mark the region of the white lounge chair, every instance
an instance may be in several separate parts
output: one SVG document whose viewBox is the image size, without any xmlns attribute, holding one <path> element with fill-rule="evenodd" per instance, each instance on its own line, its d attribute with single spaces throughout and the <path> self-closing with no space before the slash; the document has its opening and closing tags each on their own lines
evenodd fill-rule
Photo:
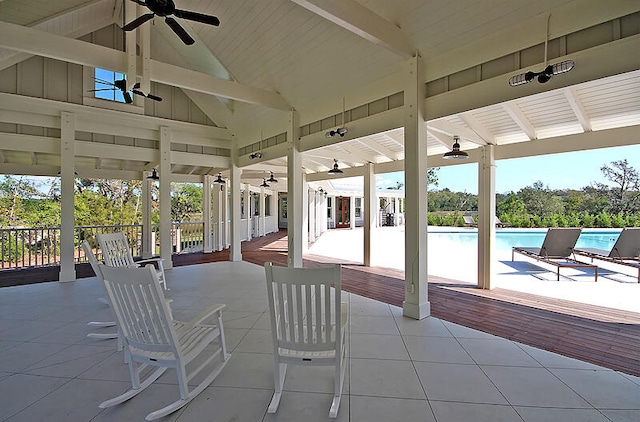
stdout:
<svg viewBox="0 0 640 422">
<path fill-rule="evenodd" d="M 624 228 L 617 239 L 610 251 L 594 248 L 577 248 L 575 251 L 576 254 L 591 258 L 591 263 L 595 259 L 627 266 L 638 269 L 638 283 L 640 283 L 640 227 Z"/>
<path fill-rule="evenodd" d="M 269 413 L 277 412 L 283 389 L 288 364 L 303 365 L 322 365 L 334 367 L 334 396 L 329 413 L 329 418 L 335 418 L 339 410 L 346 364 L 345 336 L 348 320 L 348 304 L 341 302 L 341 266 L 311 269 L 275 267 L 268 261 L 265 266 L 273 342 L 275 392 L 268 408 Z"/>
<path fill-rule="evenodd" d="M 108 234 L 97 234 L 96 237 L 101 249 L 105 265 L 113 267 L 133 267 L 144 266 L 150 263 L 154 265 L 159 282 L 166 291 L 167 288 L 163 264 L 161 258 L 152 258 L 134 261 L 126 236 L 123 232 Z"/>
<path fill-rule="evenodd" d="M 597 283 L 598 271 L 598 266 L 581 262 L 575 259 L 574 249 L 581 232 L 582 228 L 549 228 L 544 239 L 541 247 L 526 247 L 514 246 L 512 249 L 512 262 L 516 252 L 535 259 L 542 262 L 556 266 L 557 270 L 557 280 L 560 281 L 560 268 L 591 268 L 595 270 L 595 280 Z"/>
<path fill-rule="evenodd" d="M 146 420 L 154 420 L 167 415 L 183 407 L 207 387 L 215 379 L 225 366 L 230 356 L 226 349 L 222 319 L 222 311 L 225 305 L 214 305 L 189 322 L 173 321 L 170 310 L 159 285 L 155 268 L 149 264 L 143 268 L 101 266 L 106 290 L 124 340 L 125 360 L 129 366 L 132 388 L 123 394 L 100 404 L 99 408 L 105 408 L 119 404 L 134 397 L 155 381 L 169 368 L 176 368 L 180 394 L 180 399 L 163 408 L 148 414 Z M 195 388 L 191 389 L 187 383 L 207 369 L 211 371 Z M 149 366 L 159 367 L 141 382 L 140 375 Z M 198 365 L 187 371 L 187 366 L 198 357 Z M 208 325 L 202 322 L 210 318 L 214 319 L 215 323 Z"/>
</svg>

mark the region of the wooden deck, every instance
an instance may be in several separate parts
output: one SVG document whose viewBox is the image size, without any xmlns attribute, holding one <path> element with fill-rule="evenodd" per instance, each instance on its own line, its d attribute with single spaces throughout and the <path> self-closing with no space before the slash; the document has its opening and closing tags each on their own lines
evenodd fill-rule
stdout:
<svg viewBox="0 0 640 422">
<path fill-rule="evenodd" d="M 467 284 L 439 277 L 429 276 L 428 292 L 432 316 L 539 348 L 640 377 L 640 314 L 497 288 L 489 291 L 476 288 Z M 314 267 L 332 263 L 343 264 L 342 278 L 343 290 L 401 307 L 404 297 L 404 272 L 380 267 L 365 267 L 356 263 L 311 255 L 304 255 L 304 267 Z M 270 261 L 277 265 L 285 266 L 287 262 L 287 245 L 286 230 L 242 243 L 243 260 L 260 265 Z M 229 251 L 208 254 L 176 255 L 173 260 L 175 266 L 229 260 Z"/>
</svg>

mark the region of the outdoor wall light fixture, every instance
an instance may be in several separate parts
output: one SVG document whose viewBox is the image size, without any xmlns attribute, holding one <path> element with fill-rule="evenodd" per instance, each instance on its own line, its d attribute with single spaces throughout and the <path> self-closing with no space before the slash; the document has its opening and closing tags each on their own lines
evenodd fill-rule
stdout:
<svg viewBox="0 0 640 422">
<path fill-rule="evenodd" d="M 152 174 L 147 177 L 147 180 L 158 181 L 159 179 L 159 177 L 157 173 L 157 169 L 153 167 Z"/>
<path fill-rule="evenodd" d="M 213 183 L 221 184 L 225 184 L 226 182 L 222 179 L 220 171 L 217 176 L 217 179 L 214 180 Z"/>
<path fill-rule="evenodd" d="M 263 183 L 260 185 L 258 186 L 266 188 L 271 186 L 268 184 L 266 179 L 264 177 L 263 179 Z"/>
<path fill-rule="evenodd" d="M 262 158 L 262 153 L 260 152 L 256 152 L 251 154 L 250 155 L 250 159 L 258 159 Z"/>
<path fill-rule="evenodd" d="M 443 157 L 445 159 L 468 159 L 469 157 L 468 153 L 465 152 L 460 150 L 459 137 L 458 135 L 454 135 L 453 140 L 454 138 L 454 143 L 452 147 L 452 150 L 444 154 Z"/>
<path fill-rule="evenodd" d="M 278 181 L 274 176 L 273 172 L 270 172 L 270 178 L 266 180 L 267 182 L 272 183 L 278 183 Z"/>
<path fill-rule="evenodd" d="M 338 168 L 338 160 L 336 159 L 334 159 L 334 164 L 333 168 L 328 171 L 328 174 L 332 175 L 336 175 L 341 174 L 344 172 Z"/>
</svg>

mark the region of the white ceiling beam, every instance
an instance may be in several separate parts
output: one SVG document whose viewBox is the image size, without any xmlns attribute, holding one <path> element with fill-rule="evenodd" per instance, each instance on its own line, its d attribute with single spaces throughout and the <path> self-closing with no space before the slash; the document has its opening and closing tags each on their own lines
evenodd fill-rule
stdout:
<svg viewBox="0 0 640 422">
<path fill-rule="evenodd" d="M 177 165 L 191 166 L 208 167 L 218 167 L 229 168 L 231 164 L 231 159 L 228 157 L 200 154 L 188 153 L 175 151 L 171 151 L 171 163 Z"/>
<path fill-rule="evenodd" d="M 579 122 L 584 132 L 592 131 L 590 120 L 584 107 L 578 96 L 577 91 L 574 87 L 569 87 L 563 90 L 566 98 L 569 103 L 571 108 Z"/>
<path fill-rule="evenodd" d="M 293 2 L 369 41 L 405 58 L 413 57 L 416 53 L 416 49 L 411 44 L 404 32 L 397 26 L 381 17 L 354 0 L 292 0 Z"/>
<path fill-rule="evenodd" d="M 475 132 L 469 128 L 458 125 L 444 119 L 433 121 L 429 121 L 427 124 L 427 129 L 430 130 L 440 132 L 450 136 L 457 135 L 461 138 L 479 145 L 486 145 L 487 141 L 481 137 Z"/>
<path fill-rule="evenodd" d="M 524 114 L 517 104 L 512 102 L 503 104 L 502 103 L 502 107 L 507 113 L 514 121 L 517 125 L 526 135 L 530 140 L 536 139 L 537 135 L 534 127 L 529 120 Z"/>
<path fill-rule="evenodd" d="M 495 136 L 481 123 L 469 112 L 458 115 L 463 122 L 464 122 L 488 144 L 495 144 Z"/>
<path fill-rule="evenodd" d="M 40 56 L 47 57 L 87 66 L 98 67 L 123 72 L 127 70 L 126 53 L 86 42 L 68 38 L 5 22 L 0 22 L 0 47 L 7 48 Z M 232 99 L 248 103 L 289 111 L 291 107 L 282 96 L 274 92 L 243 85 L 239 83 L 215 77 L 150 59 L 151 79 L 159 83 Z"/>
<path fill-rule="evenodd" d="M 118 111 L 98 108 L 63 102 L 13 94 L 0 93 L 0 122 L 23 124 L 55 128 L 60 128 L 60 111 L 66 111 L 77 115 L 77 130 L 101 133 L 118 136 L 138 137 L 146 139 L 159 139 L 157 132 L 163 126 L 170 126 L 175 136 L 174 143 L 189 143 L 192 139 L 194 144 L 226 148 L 231 145 L 232 137 L 228 129 L 143 115 L 134 115 Z"/>
<path fill-rule="evenodd" d="M 444 133 L 435 130 L 431 130 L 427 129 L 427 133 L 432 137 L 439 143 L 449 149 L 451 149 L 453 144 L 453 140 L 449 134 L 447 132 L 447 139 L 444 139 Z"/>
<path fill-rule="evenodd" d="M 104 7 L 108 7 L 112 0 L 99 0 L 84 4 L 71 10 L 67 10 L 62 14 L 55 15 L 43 21 L 37 23 L 31 28 L 50 33 L 55 33 L 70 38 L 79 38 L 116 22 L 113 15 L 101 13 Z M 0 71 L 13 65 L 23 61 L 33 56 L 32 54 L 22 53 L 12 50 L 8 50 L 0 49 Z M 68 26 L 61 23 L 68 19 L 73 19 L 74 27 L 72 30 L 62 33 L 60 31 Z"/>
<path fill-rule="evenodd" d="M 396 160 L 400 158 L 399 156 L 400 154 L 391 150 L 385 146 L 375 140 L 377 136 L 373 135 L 367 138 L 359 140 L 369 148 L 373 150 L 378 154 L 385 157 L 390 160 Z M 379 135 L 381 137 L 385 139 L 393 140 L 395 143 L 395 140 L 389 136 L 383 133 Z"/>
</svg>

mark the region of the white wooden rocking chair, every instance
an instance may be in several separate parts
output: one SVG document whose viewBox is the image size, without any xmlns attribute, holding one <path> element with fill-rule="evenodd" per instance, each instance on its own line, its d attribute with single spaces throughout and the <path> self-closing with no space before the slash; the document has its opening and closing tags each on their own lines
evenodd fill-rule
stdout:
<svg viewBox="0 0 640 422">
<path fill-rule="evenodd" d="M 103 279 L 99 263 L 90 245 L 87 240 L 83 240 L 81 246 L 96 276 L 99 280 L 101 285 L 103 286 Z M 118 332 L 112 332 L 108 333 L 88 333 L 86 337 L 98 339 L 118 339 L 117 351 L 121 351 L 123 347 L 122 341 Z M 88 323 L 87 325 L 98 328 L 117 327 L 115 319 L 111 321 L 93 321 Z M 99 298 L 99 302 L 109 305 L 109 302 L 104 298 Z"/>
<path fill-rule="evenodd" d="M 277 412 L 283 389 L 286 374 L 287 364 L 334 366 L 334 396 L 328 417 L 336 418 L 339 410 L 346 364 L 345 336 L 348 319 L 348 304 L 341 302 L 341 266 L 311 269 L 275 267 L 269 262 L 265 265 L 273 341 L 275 391 L 268 409 L 269 414 Z"/>
<path fill-rule="evenodd" d="M 146 415 L 146 421 L 154 420 L 167 415 L 183 407 L 207 387 L 213 381 L 226 365 L 230 357 L 227 353 L 222 322 L 222 310 L 226 305 L 214 305 L 187 323 L 173 320 L 168 306 L 158 282 L 155 268 L 149 264 L 142 268 L 100 266 L 104 277 L 105 288 L 123 336 L 126 361 L 129 365 L 132 388 L 123 394 L 100 404 L 99 408 L 107 408 L 121 403 L 135 396 L 155 381 L 169 368 L 176 368 L 181 398 L 170 405 Z M 187 383 L 206 369 L 212 370 L 197 387 L 190 389 Z M 197 367 L 187 370 L 187 365 L 199 356 L 206 357 Z M 140 375 L 149 366 L 159 367 L 141 382 Z M 201 323 L 212 316 L 216 323 L 211 325 Z M 213 348 L 207 346 L 217 343 L 217 347 Z"/>
<path fill-rule="evenodd" d="M 123 232 L 119 232 L 108 234 L 97 234 L 96 237 L 101 249 L 105 265 L 113 267 L 131 267 L 144 266 L 150 263 L 154 265 L 159 282 L 166 291 L 167 287 L 162 259 L 158 257 L 134 261 L 126 236 Z"/>
</svg>

